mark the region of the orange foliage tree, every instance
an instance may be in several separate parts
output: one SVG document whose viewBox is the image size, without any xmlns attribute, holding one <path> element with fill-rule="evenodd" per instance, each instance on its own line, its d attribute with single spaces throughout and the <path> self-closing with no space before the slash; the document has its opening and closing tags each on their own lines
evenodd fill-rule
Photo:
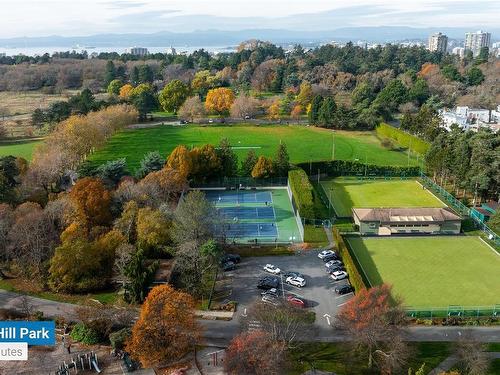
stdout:
<svg viewBox="0 0 500 375">
<path fill-rule="evenodd" d="M 268 178 L 272 176 L 273 172 L 273 163 L 271 159 L 264 156 L 259 156 L 257 162 L 253 168 L 251 175 L 254 178 Z"/>
<path fill-rule="evenodd" d="M 205 103 L 205 108 L 210 112 L 215 113 L 220 115 L 228 113 L 235 99 L 235 95 L 231 89 L 221 87 L 223 88 L 218 88 L 208 91 Z"/>
<path fill-rule="evenodd" d="M 126 84 L 120 88 L 119 94 L 120 98 L 125 100 L 129 99 L 131 93 L 134 88 L 131 84 Z"/>
<path fill-rule="evenodd" d="M 185 177 L 186 177 L 191 173 L 193 165 L 190 151 L 183 145 L 178 145 L 171 153 L 168 158 L 166 164 L 169 167 L 178 171 Z"/>
<path fill-rule="evenodd" d="M 177 290 L 167 284 L 153 288 L 148 295 L 141 309 L 140 316 L 132 329 L 132 335 L 126 346 L 126 350 L 145 367 L 154 366 L 160 364 L 166 364 L 178 360 L 191 351 L 201 338 L 201 328 L 196 321 L 194 311 L 194 299 L 188 294 Z"/>
<path fill-rule="evenodd" d="M 70 200 L 75 206 L 81 220 L 85 221 L 88 227 L 97 226 L 104 226 L 109 224 L 111 220 L 110 206 L 111 202 L 111 194 L 105 187 L 103 183 L 100 179 L 86 177 L 77 181 L 69 193 Z"/>
</svg>

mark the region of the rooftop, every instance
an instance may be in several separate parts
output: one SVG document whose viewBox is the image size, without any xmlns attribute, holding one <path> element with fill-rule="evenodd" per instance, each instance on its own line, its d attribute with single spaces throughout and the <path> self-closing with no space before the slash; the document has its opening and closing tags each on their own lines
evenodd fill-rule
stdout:
<svg viewBox="0 0 500 375">
<path fill-rule="evenodd" d="M 461 217 L 456 214 L 449 208 L 353 208 L 352 210 L 354 215 L 361 221 L 376 221 L 385 223 L 404 222 L 416 222 L 423 223 L 452 221 L 461 220 Z"/>
</svg>

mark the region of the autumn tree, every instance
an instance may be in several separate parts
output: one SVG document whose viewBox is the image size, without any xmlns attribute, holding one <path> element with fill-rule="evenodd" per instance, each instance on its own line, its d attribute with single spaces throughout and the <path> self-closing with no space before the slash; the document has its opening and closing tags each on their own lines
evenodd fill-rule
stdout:
<svg viewBox="0 0 500 375">
<path fill-rule="evenodd" d="M 230 111 L 231 117 L 236 118 L 246 119 L 248 117 L 252 118 L 256 116 L 259 112 L 260 108 L 260 101 L 254 97 L 244 94 L 240 94 L 235 100 L 231 106 Z"/>
<path fill-rule="evenodd" d="M 133 89 L 135 88 L 130 84 L 126 84 L 122 86 L 119 91 L 119 97 L 124 100 L 128 100 L 129 99 Z"/>
<path fill-rule="evenodd" d="M 187 98 L 179 109 L 178 114 L 181 119 L 187 120 L 193 122 L 197 119 L 205 115 L 205 108 L 199 97 L 197 95 Z"/>
<path fill-rule="evenodd" d="M 372 368 L 374 361 L 381 369 L 394 371 L 403 366 L 406 362 L 408 354 L 407 345 L 401 340 L 402 328 L 405 324 L 405 313 L 400 302 L 392 304 L 391 288 L 386 284 L 368 289 L 362 289 L 348 302 L 342 308 L 337 316 L 336 326 L 348 332 L 356 348 L 366 350 L 368 358 L 368 367 Z"/>
<path fill-rule="evenodd" d="M 471 336 L 467 335 L 458 342 L 457 355 L 460 363 L 463 367 L 465 373 L 471 375 L 477 375 L 486 374 L 488 370 L 489 366 L 489 361 L 486 354 L 484 352 L 480 342 L 478 342 L 470 337 Z"/>
<path fill-rule="evenodd" d="M 170 228 L 170 222 L 159 210 L 155 210 L 149 207 L 138 209 L 137 220 L 137 243 L 139 247 L 149 253 L 154 252 L 158 254 L 169 244 L 170 240 L 169 230 Z"/>
<path fill-rule="evenodd" d="M 227 88 L 216 88 L 208 91 L 205 103 L 205 107 L 209 112 L 214 113 L 219 115 L 223 115 L 228 113 L 235 99 L 234 93 L 231 89 Z"/>
<path fill-rule="evenodd" d="M 303 107 L 300 105 L 295 105 L 292 110 L 290 114 L 291 118 L 296 121 L 298 122 L 301 118 L 302 113 L 303 111 Z"/>
<path fill-rule="evenodd" d="M 81 220 L 85 221 L 89 226 L 104 225 L 110 224 L 111 216 L 110 209 L 111 199 L 111 195 L 100 179 L 86 177 L 82 179 L 78 180 L 69 193 L 70 200 L 74 203 Z"/>
<path fill-rule="evenodd" d="M 193 163 L 190 151 L 183 145 L 178 145 L 170 154 L 167 160 L 166 165 L 171 168 L 176 170 L 186 177 L 187 177 L 192 173 Z"/>
<path fill-rule="evenodd" d="M 280 100 L 276 100 L 272 102 L 267 109 L 267 115 L 270 120 L 279 120 L 281 116 Z"/>
<path fill-rule="evenodd" d="M 251 174 L 252 177 L 258 179 L 265 178 L 271 178 L 274 172 L 273 169 L 273 162 L 271 159 L 264 156 L 259 156 L 256 163 L 253 168 Z"/>
<path fill-rule="evenodd" d="M 297 101 L 299 105 L 303 107 L 307 107 L 311 102 L 313 99 L 314 95 L 311 84 L 307 81 L 303 81 L 300 86 L 300 90 L 298 95 L 297 96 Z"/>
<path fill-rule="evenodd" d="M 257 330 L 252 332 L 244 332 L 233 338 L 225 352 L 224 366 L 226 373 L 236 375 L 242 374 L 253 375 L 275 375 L 285 373 L 287 358 L 286 346 L 281 342 L 272 340 L 269 334 L 261 330 Z"/>
<path fill-rule="evenodd" d="M 161 106 L 164 111 L 168 112 L 172 112 L 176 113 L 181 106 L 187 98 L 189 94 L 189 87 L 180 80 L 171 80 L 163 89 L 159 95 L 159 101 Z"/>
<path fill-rule="evenodd" d="M 191 351 L 201 338 L 201 328 L 196 321 L 194 311 L 194 299 L 186 293 L 177 291 L 169 285 L 165 284 L 152 289 L 143 303 L 138 321 L 134 324 L 131 337 L 126 346 L 126 351 L 130 353 L 133 358 L 141 363 L 144 368 L 177 361 Z"/>
<path fill-rule="evenodd" d="M 122 87 L 123 87 L 123 83 L 118 79 L 113 79 L 109 84 L 107 88 L 107 91 L 109 95 L 119 95 Z"/>
<path fill-rule="evenodd" d="M 192 177 L 198 180 L 206 180 L 213 177 L 218 176 L 221 170 L 221 161 L 219 158 L 213 145 L 205 144 L 204 146 L 198 147 L 193 148 L 190 152 L 192 161 Z"/>
<path fill-rule="evenodd" d="M 188 183 L 186 178 L 183 173 L 181 173 L 177 170 L 167 166 L 158 171 L 149 173 L 145 178 L 138 183 L 141 193 L 147 195 L 146 199 L 148 198 L 149 205 L 156 207 L 163 202 L 170 202 L 176 199 L 182 192 L 188 188 Z"/>
<path fill-rule="evenodd" d="M 247 154 L 244 160 L 242 160 L 241 165 L 240 171 L 243 176 L 251 176 L 253 168 L 254 168 L 258 160 L 258 158 L 254 150 L 250 150 Z"/>
<path fill-rule="evenodd" d="M 139 118 L 144 120 L 147 114 L 157 107 L 158 104 L 154 89 L 150 84 L 146 83 L 142 83 L 133 89 L 130 93 L 129 97 L 131 102 L 135 107 L 139 113 Z"/>
</svg>

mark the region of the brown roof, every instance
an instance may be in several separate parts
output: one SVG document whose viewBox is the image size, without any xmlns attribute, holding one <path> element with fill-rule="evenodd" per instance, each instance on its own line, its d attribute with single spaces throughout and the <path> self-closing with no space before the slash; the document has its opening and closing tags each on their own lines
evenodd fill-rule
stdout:
<svg viewBox="0 0 500 375">
<path fill-rule="evenodd" d="M 353 208 L 352 210 L 354 215 L 361 221 L 377 221 L 383 223 L 413 222 L 428 223 L 461 220 L 461 217 L 456 214 L 449 208 L 418 208 Z"/>
</svg>

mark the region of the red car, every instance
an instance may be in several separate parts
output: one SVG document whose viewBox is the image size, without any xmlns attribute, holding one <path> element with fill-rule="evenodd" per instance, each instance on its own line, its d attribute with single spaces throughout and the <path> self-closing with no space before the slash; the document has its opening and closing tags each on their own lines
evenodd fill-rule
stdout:
<svg viewBox="0 0 500 375">
<path fill-rule="evenodd" d="M 292 295 L 289 295 L 287 298 L 287 302 L 297 307 L 304 308 L 306 307 L 306 302 L 303 300 L 299 298 Z"/>
</svg>

